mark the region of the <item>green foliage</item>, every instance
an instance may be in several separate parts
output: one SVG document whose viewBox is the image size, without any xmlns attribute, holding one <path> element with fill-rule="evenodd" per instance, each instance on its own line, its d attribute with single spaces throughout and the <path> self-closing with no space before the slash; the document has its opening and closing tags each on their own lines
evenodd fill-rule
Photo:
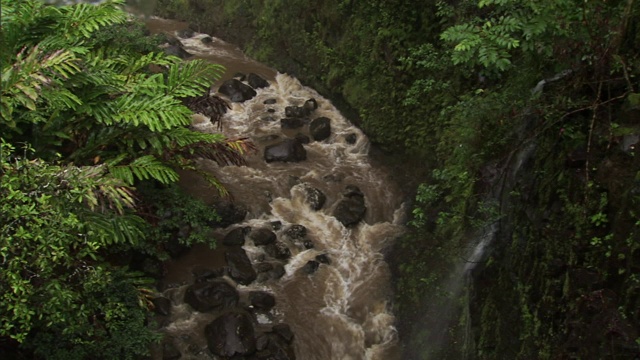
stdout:
<svg viewBox="0 0 640 360">
<path fill-rule="evenodd" d="M 63 327 L 79 324 L 86 327 L 93 308 L 83 308 L 89 300 L 81 290 L 83 282 L 74 275 L 81 269 L 93 269 L 100 265 L 89 265 L 100 260 L 100 251 L 120 241 L 136 244 L 143 238 L 136 216 L 118 217 L 117 229 L 108 220 L 133 207 L 133 200 L 129 189 L 120 181 L 109 176 L 99 166 L 87 167 L 62 166 L 28 158 L 32 150 L 27 148 L 22 156 L 15 154 L 15 149 L 3 141 L 0 147 L 0 162 L 2 175 L 0 183 L 1 210 L 0 221 L 0 256 L 2 260 L 0 278 L 0 309 L 1 317 L 0 336 L 9 336 L 21 342 L 25 341 L 32 330 L 55 325 Z M 114 237 L 113 233 L 126 232 L 130 236 Z M 79 336 L 74 331 L 69 331 L 69 336 Z M 104 218 L 105 223 L 93 221 Z"/>
</svg>

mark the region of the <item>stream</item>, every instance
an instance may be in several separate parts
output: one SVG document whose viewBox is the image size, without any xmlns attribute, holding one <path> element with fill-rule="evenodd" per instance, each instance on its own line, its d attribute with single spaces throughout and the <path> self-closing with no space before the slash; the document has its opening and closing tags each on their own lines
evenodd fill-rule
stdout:
<svg viewBox="0 0 640 360">
<path fill-rule="evenodd" d="M 195 311 L 183 301 L 186 288 L 194 282 L 193 272 L 203 268 L 215 269 L 225 265 L 223 238 L 236 228 L 264 229 L 277 235 L 277 245 L 284 248 L 291 256 L 279 257 L 253 242 L 249 234 L 243 248 L 255 269 L 283 266 L 284 272 L 278 280 L 258 272 L 258 279 L 244 286 L 225 275 L 224 279 L 235 286 L 240 293 L 241 305 L 251 291 L 267 292 L 275 297 L 275 306 L 267 312 L 254 313 L 256 332 L 279 323 L 288 324 L 294 335 L 293 346 L 296 359 L 314 360 L 400 359 L 400 352 L 391 305 L 391 277 L 382 254 L 403 231 L 404 206 L 402 192 L 390 179 L 390 174 L 370 161 L 368 154 L 370 145 L 367 137 L 322 96 L 296 79 L 250 59 L 234 46 L 216 38 L 206 45 L 201 40 L 208 35 L 197 34 L 181 41 L 185 49 L 193 55 L 225 66 L 227 70 L 222 80 L 229 79 L 237 73 L 254 73 L 269 81 L 270 87 L 256 89 L 256 96 L 244 102 L 234 102 L 222 120 L 222 129 L 206 121 L 193 125 L 200 131 L 222 132 L 229 138 L 250 137 L 259 149 L 258 153 L 248 157 L 246 166 L 218 166 L 215 162 L 202 160 L 199 165 L 220 180 L 237 202 L 248 208 L 244 222 L 214 232 L 219 246 L 214 250 L 197 246 L 184 256 L 169 262 L 164 283 L 169 284 L 163 294 L 171 303 L 171 314 L 162 324 L 162 330 L 171 338 L 184 359 L 218 359 L 208 349 L 203 329 L 214 319 L 212 313 Z M 330 118 L 331 134 L 326 140 L 305 143 L 306 160 L 295 162 L 265 162 L 264 148 L 286 139 L 309 135 L 309 124 L 294 130 L 281 128 L 280 119 L 285 118 L 286 106 L 302 106 L 312 98 L 318 104 L 308 118 Z M 333 215 L 341 200 L 357 189 L 364 197 L 366 211 L 362 220 L 346 227 Z M 206 201 L 214 200 L 216 190 L 208 188 L 201 180 L 187 177 L 181 184 L 191 193 Z M 173 35 L 186 25 L 177 22 L 153 18 L 146 21 L 153 32 L 164 32 Z M 321 192 L 327 199 L 317 211 L 309 203 L 309 190 Z M 302 243 L 292 236 L 292 229 L 306 229 Z"/>
</svg>

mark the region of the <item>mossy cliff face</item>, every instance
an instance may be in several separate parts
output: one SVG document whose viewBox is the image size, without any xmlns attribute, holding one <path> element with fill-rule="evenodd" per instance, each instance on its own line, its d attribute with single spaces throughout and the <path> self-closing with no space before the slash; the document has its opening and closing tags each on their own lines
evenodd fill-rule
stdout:
<svg viewBox="0 0 640 360">
<path fill-rule="evenodd" d="M 478 10 L 477 2 L 461 0 L 455 9 L 429 1 L 410 4 L 399 1 L 331 1 L 279 0 L 269 1 L 159 0 L 159 15 L 189 21 L 193 28 L 240 45 L 251 56 L 283 72 L 295 75 L 333 100 L 342 111 L 357 122 L 386 154 L 393 157 L 399 180 L 405 182 L 408 194 L 416 195 L 410 234 L 398 241 L 389 254 L 397 292 L 395 307 L 406 359 L 459 359 L 466 355 L 477 359 L 633 359 L 640 351 L 640 155 L 636 148 L 640 131 L 639 58 L 640 26 L 637 21 L 638 5 L 632 1 L 608 2 L 601 12 L 623 13 L 631 20 L 615 27 L 611 16 L 588 18 L 600 32 L 589 33 L 590 45 L 570 37 L 555 41 L 540 39 L 554 56 L 548 60 L 537 54 L 512 56 L 513 68 L 506 72 L 494 72 L 474 66 L 452 66 L 450 52 L 439 38 L 445 27 L 456 24 L 459 14 L 472 13 L 484 17 L 491 10 Z M 490 227 L 496 234 L 465 283 L 464 265 L 459 263 L 474 249 L 471 240 Z"/>
</svg>

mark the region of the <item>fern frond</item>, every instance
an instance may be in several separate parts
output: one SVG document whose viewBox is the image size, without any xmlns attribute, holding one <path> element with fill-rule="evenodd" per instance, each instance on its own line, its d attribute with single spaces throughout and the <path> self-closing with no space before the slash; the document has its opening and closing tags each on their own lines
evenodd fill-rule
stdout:
<svg viewBox="0 0 640 360">
<path fill-rule="evenodd" d="M 197 59 L 192 61 L 175 63 L 170 66 L 167 79 L 168 94 L 180 98 L 201 96 L 203 93 L 207 92 L 213 82 L 221 77 L 225 69 L 222 65 L 211 64 L 202 60 Z"/>
<path fill-rule="evenodd" d="M 81 218 L 88 228 L 89 232 L 93 234 L 93 237 L 98 239 L 100 244 L 104 247 L 114 244 L 130 244 L 135 246 L 141 242 L 146 236 L 143 230 L 147 225 L 143 219 L 136 215 L 128 214 L 113 216 L 88 211 L 80 214 Z"/>
<path fill-rule="evenodd" d="M 122 180 L 129 185 L 133 185 L 135 179 L 142 180 L 153 179 L 165 184 L 169 184 L 175 182 L 179 179 L 179 175 L 171 168 L 150 154 L 136 159 L 132 162 L 125 165 L 117 165 L 117 163 L 112 162 L 108 167 L 110 173 L 115 177 Z"/>
<path fill-rule="evenodd" d="M 92 33 L 105 26 L 116 24 L 124 23 L 127 19 L 126 13 L 120 8 L 124 5 L 124 0 L 109 0 L 97 5 L 82 3 L 71 6 L 62 7 L 61 11 L 63 15 L 67 20 L 59 23 L 64 26 L 59 29 L 59 33 L 64 35 L 71 42 L 77 42 L 78 39 L 91 37 Z"/>
</svg>

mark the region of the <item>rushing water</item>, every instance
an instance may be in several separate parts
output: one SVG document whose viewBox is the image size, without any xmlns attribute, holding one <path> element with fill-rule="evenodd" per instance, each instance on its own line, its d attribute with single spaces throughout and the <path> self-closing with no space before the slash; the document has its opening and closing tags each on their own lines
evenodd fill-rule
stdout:
<svg viewBox="0 0 640 360">
<path fill-rule="evenodd" d="M 247 166 L 217 166 L 214 162 L 202 161 L 201 166 L 222 181 L 237 202 L 247 206 L 248 214 L 243 224 L 233 225 L 216 233 L 218 239 L 237 226 L 274 229 L 279 238 L 287 227 L 293 224 L 303 225 L 314 245 L 310 250 L 288 243 L 292 256 L 285 265 L 286 274 L 280 279 L 238 287 L 241 293 L 257 289 L 270 292 L 277 298 L 276 306 L 270 313 L 257 319 L 262 324 L 283 322 L 290 325 L 295 335 L 294 345 L 297 358 L 307 360 L 398 359 L 397 335 L 390 307 L 390 272 L 381 252 L 402 232 L 401 219 L 403 210 L 401 193 L 387 178 L 385 171 L 372 165 L 368 157 L 369 143 L 365 135 L 355 127 L 326 99 L 294 78 L 277 72 L 246 57 L 235 47 L 217 39 L 205 46 L 200 39 L 206 35 L 197 34 L 191 39 L 182 39 L 185 49 L 194 55 L 227 66 L 227 79 L 237 72 L 254 72 L 269 80 L 271 87 L 257 90 L 257 97 L 243 103 L 234 103 L 222 121 L 222 132 L 229 137 L 250 137 L 261 150 L 258 154 L 249 157 Z M 165 290 L 165 295 L 172 300 L 173 313 L 163 330 L 182 342 L 183 358 L 200 359 L 214 358 L 205 349 L 206 343 L 201 334 L 204 326 L 212 320 L 211 315 L 195 312 L 182 302 L 185 285 L 193 281 L 191 271 L 197 266 L 217 267 L 223 261 L 219 251 L 212 251 L 198 247 L 182 258 L 170 263 L 166 282 L 181 285 Z M 331 119 L 332 134 L 328 140 L 306 144 L 307 160 L 297 163 L 265 163 L 261 149 L 279 139 L 294 136 L 296 132 L 283 131 L 278 120 L 284 118 L 285 106 L 300 106 L 311 97 L 317 100 L 318 106 L 311 118 L 324 116 Z M 347 185 L 356 185 L 364 193 L 367 209 L 364 220 L 355 226 L 346 228 L 331 214 Z M 312 210 L 306 202 L 305 188 L 309 186 L 319 189 L 327 196 L 326 205 L 319 211 Z M 320 254 L 328 255 L 331 264 L 322 264 L 315 273 L 309 275 L 300 268 Z M 173 32 L 184 25 L 166 20 L 152 19 L 149 26 L 155 31 Z M 266 258 L 264 251 L 250 242 L 243 246 L 254 264 Z M 204 199 L 213 198 L 213 191 L 194 181 L 185 185 Z M 201 131 L 218 131 L 216 127 L 206 122 L 195 125 Z M 275 99 L 275 105 L 264 105 L 267 99 Z"/>
</svg>

